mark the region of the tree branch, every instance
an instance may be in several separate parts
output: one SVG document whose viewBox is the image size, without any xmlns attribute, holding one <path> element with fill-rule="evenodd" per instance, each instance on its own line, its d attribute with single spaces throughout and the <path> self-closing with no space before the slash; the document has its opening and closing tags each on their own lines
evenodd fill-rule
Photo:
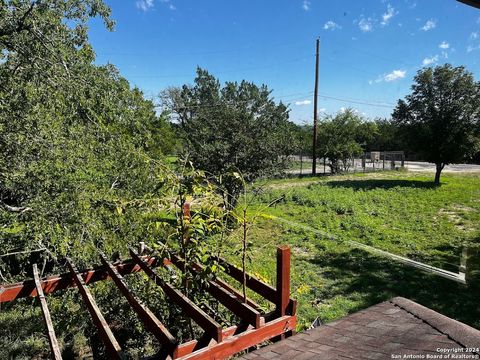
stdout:
<svg viewBox="0 0 480 360">
<path fill-rule="evenodd" d="M 20 213 L 22 214 L 26 212 L 33 211 L 33 209 L 29 207 L 19 207 L 11 206 L 6 204 L 2 204 L 2 205 L 5 209 L 5 210 L 9 212 Z"/>
</svg>

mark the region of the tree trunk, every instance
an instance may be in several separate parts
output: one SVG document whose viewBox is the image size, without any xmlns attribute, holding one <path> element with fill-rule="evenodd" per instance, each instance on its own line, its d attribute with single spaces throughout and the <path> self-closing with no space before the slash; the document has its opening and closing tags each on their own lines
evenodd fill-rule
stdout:
<svg viewBox="0 0 480 360">
<path fill-rule="evenodd" d="M 436 163 L 436 171 L 434 183 L 436 184 L 440 184 L 440 180 L 441 172 L 443 169 L 445 165 L 444 163 Z"/>
</svg>

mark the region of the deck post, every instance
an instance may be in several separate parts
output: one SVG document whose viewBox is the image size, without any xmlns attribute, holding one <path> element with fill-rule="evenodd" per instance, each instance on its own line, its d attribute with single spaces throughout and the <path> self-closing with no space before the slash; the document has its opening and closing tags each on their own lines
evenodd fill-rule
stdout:
<svg viewBox="0 0 480 360">
<path fill-rule="evenodd" d="M 290 264 L 291 252 L 289 246 L 279 246 L 277 249 L 277 276 L 276 287 L 277 293 L 276 310 L 278 316 L 285 316 L 286 314 L 290 299 Z"/>
</svg>

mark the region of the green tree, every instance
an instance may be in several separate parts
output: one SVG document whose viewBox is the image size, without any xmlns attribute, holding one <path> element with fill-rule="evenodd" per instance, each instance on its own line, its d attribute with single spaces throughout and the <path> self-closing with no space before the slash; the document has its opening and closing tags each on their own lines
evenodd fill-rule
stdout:
<svg viewBox="0 0 480 360">
<path fill-rule="evenodd" d="M 190 159 L 196 167 L 214 175 L 229 174 L 239 171 L 247 181 L 251 181 L 263 175 L 270 175 L 281 171 L 285 166 L 286 158 L 293 150 L 291 139 L 295 126 L 288 121 L 288 109 L 284 104 L 275 102 L 271 97 L 271 93 L 265 85 L 259 86 L 249 82 L 227 82 L 222 86 L 220 81 L 203 69 L 198 68 L 194 86 L 185 85 L 180 89 L 169 89 L 163 97 L 166 105 L 173 113 L 181 128 L 185 141 L 185 148 Z M 223 180 L 228 192 L 234 198 L 241 188 L 241 184 L 232 176 L 225 175 Z"/>
<path fill-rule="evenodd" d="M 334 117 L 330 116 L 320 122 L 318 132 L 318 155 L 328 159 L 328 164 L 332 173 L 337 173 L 341 171 L 348 171 L 351 161 L 357 156 L 361 155 L 363 151 L 362 147 L 374 136 L 376 129 L 375 124 L 365 122 L 363 118 L 352 109 L 346 109 L 345 111 L 337 113 Z"/>
<path fill-rule="evenodd" d="M 148 209 L 148 202 L 143 199 L 161 195 L 158 177 L 163 176 L 164 168 L 160 159 L 162 154 L 169 151 L 171 131 L 165 114 L 158 116 L 152 102 L 145 99 L 139 89 L 131 89 L 129 84 L 112 65 L 98 67 L 93 64 L 95 55 L 88 42 L 86 33 L 88 18 L 95 16 L 102 16 L 109 29 L 113 24 L 109 17 L 110 10 L 99 0 L 71 1 L 3 1 L 0 8 L 0 43 L 2 60 L 0 64 L 0 183 L 0 245 L 5 252 L 46 246 L 53 255 L 75 254 L 86 259 L 96 256 L 96 247 L 104 248 L 107 252 L 116 248 L 128 238 L 132 241 L 146 235 L 148 226 L 142 227 L 139 223 L 129 229 L 126 225 L 138 216 L 126 210 L 136 204 Z"/>
<path fill-rule="evenodd" d="M 99 66 L 94 65 L 95 55 L 87 39 L 87 25 L 90 18 L 100 16 L 111 29 L 110 9 L 99 0 L 11 0 L 0 3 L 0 246 L 1 254 L 45 247 L 49 252 L 0 257 L 0 282 L 12 282 L 30 277 L 32 263 L 47 260 L 44 275 L 65 272 L 61 259 L 66 255 L 72 257 L 79 268 L 98 263 L 98 249 L 109 255 L 116 252 L 125 254 L 127 246 L 161 237 L 168 233 L 159 225 L 171 203 L 163 195 L 177 179 L 163 164 L 162 156 L 171 149 L 171 130 L 165 114 L 158 115 L 152 102 L 145 99 L 141 91 L 131 87 L 113 65 Z M 48 345 L 31 334 L 41 334 L 40 322 L 22 319 L 22 314 L 36 311 L 29 300 L 19 300 L 0 313 L 0 358 L 45 358 Z M 102 348 L 80 308 L 78 298 L 70 293 L 60 297 L 50 297 L 49 306 L 58 311 L 56 330 L 61 343 L 70 357 L 83 357 L 89 346 L 100 359 Z M 107 283 L 95 288 L 97 300 L 104 302 L 107 317 L 128 325 L 128 331 L 122 331 L 122 340 L 141 345 L 148 342 L 148 334 L 141 332 L 124 305 Z M 156 310 L 168 309 L 159 299 Z"/>
<path fill-rule="evenodd" d="M 464 161 L 478 151 L 479 145 L 480 91 L 480 84 L 474 80 L 474 76 L 462 66 L 454 67 L 449 64 L 432 68 L 426 68 L 419 71 L 415 77 L 411 95 L 406 96 L 405 100 L 399 100 L 398 104 L 393 113 L 393 118 L 405 133 L 410 141 L 411 147 L 417 151 L 425 160 L 436 164 L 435 184 L 439 184 L 441 173 L 445 165 Z"/>
<path fill-rule="evenodd" d="M 408 147 L 401 133 L 398 125 L 392 119 L 387 119 L 377 118 L 371 123 L 376 129 L 372 138 L 367 142 L 366 149 L 368 151 L 408 151 Z"/>
</svg>

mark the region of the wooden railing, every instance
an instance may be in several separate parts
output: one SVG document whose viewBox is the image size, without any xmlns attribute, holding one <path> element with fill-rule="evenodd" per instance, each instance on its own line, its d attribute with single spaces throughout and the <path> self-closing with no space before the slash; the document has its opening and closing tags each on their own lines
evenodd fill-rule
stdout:
<svg viewBox="0 0 480 360">
<path fill-rule="evenodd" d="M 16 284 L 0 285 L 0 304 L 26 297 L 39 297 L 53 359 L 61 359 L 61 354 L 53 327 L 45 296 L 54 292 L 74 287 L 78 289 L 104 344 L 109 358 L 116 359 L 124 358 L 123 351 L 89 290 L 88 285 L 98 281 L 110 279 L 114 282 L 119 291 L 126 299 L 147 330 L 153 334 L 162 346 L 157 357 L 173 359 L 222 359 L 271 339 L 280 339 L 296 330 L 296 301 L 290 298 L 290 249 L 286 247 L 277 247 L 277 278 L 275 288 L 247 274 L 246 279 L 247 287 L 275 305 L 275 311 L 265 314 L 253 300 L 244 298 L 242 293 L 219 277 L 210 280 L 206 289 L 210 295 L 240 319 L 240 323 L 225 329 L 184 294 L 160 276 L 155 269 L 161 266 L 167 267 L 175 266 L 182 271 L 185 265 L 182 258 L 174 254 L 161 257 L 148 247 L 141 246 L 141 252 L 129 248 L 131 259 L 112 263 L 102 254 L 100 254 L 101 265 L 92 269 L 78 271 L 71 259 L 67 259 L 68 272 L 60 275 L 40 279 L 35 264 L 33 270 L 33 278 Z M 156 316 L 128 287 L 123 277 L 142 270 L 165 294 L 174 303 L 204 331 L 204 335 L 199 339 L 180 344 Z M 243 284 L 243 271 L 221 258 L 220 262 L 226 275 Z M 197 264 L 187 264 L 189 270 L 202 271 L 202 266 Z"/>
</svg>

